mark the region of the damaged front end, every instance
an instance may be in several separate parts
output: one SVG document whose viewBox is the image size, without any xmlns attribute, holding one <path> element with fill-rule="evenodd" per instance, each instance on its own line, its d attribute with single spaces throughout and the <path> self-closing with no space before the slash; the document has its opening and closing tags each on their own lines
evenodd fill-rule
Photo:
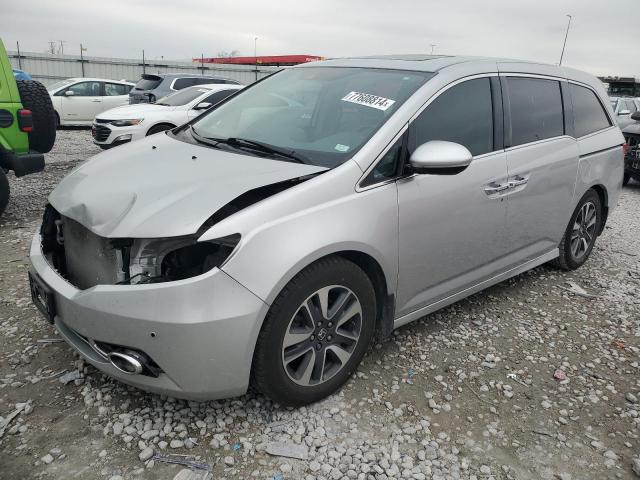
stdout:
<svg viewBox="0 0 640 480">
<path fill-rule="evenodd" d="M 182 280 L 200 275 L 222 265 L 229 257 L 240 240 L 240 235 L 231 235 L 224 238 L 198 243 L 199 233 L 177 237 L 145 239 L 119 238 L 109 239 L 97 235 L 73 219 L 61 215 L 49 204 L 46 208 L 40 232 L 42 251 L 53 268 L 70 283 L 79 289 L 84 290 L 97 285 L 134 285 Z"/>
</svg>

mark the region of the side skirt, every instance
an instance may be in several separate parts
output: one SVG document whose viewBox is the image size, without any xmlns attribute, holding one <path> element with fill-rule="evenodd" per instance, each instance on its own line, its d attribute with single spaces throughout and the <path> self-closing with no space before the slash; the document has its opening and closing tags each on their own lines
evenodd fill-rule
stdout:
<svg viewBox="0 0 640 480">
<path fill-rule="evenodd" d="M 404 325 L 431 313 L 487 288 L 526 271 L 548 262 L 558 257 L 559 253 L 558 247 L 543 255 L 488 279 L 443 299 L 421 308 L 415 311 L 395 319 L 393 326 L 394 329 Z"/>
</svg>

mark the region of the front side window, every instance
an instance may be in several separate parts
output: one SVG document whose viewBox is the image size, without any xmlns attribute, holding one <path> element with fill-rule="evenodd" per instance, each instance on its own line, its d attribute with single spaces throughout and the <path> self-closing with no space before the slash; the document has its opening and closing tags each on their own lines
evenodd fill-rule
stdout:
<svg viewBox="0 0 640 480">
<path fill-rule="evenodd" d="M 399 167 L 402 159 L 403 147 L 403 136 L 394 143 L 394 144 L 384 155 L 362 183 L 362 186 L 366 186 L 370 185 L 394 178 L 398 173 Z"/>
<path fill-rule="evenodd" d="M 625 100 L 625 109 L 629 111 L 632 115 L 635 111 L 636 112 L 637 109 L 634 102 L 631 100 Z"/>
<path fill-rule="evenodd" d="M 105 96 L 117 96 L 128 95 L 131 88 L 131 86 L 123 84 L 108 83 L 108 81 L 105 85 Z"/>
<path fill-rule="evenodd" d="M 411 152 L 422 144 L 432 140 L 440 140 L 453 142 L 466 146 L 474 156 L 487 153 L 493 151 L 493 109 L 490 82 L 490 78 L 479 78 L 461 83 L 450 88 L 436 98 L 413 122 L 410 129 L 410 138 L 409 143 Z"/>
<path fill-rule="evenodd" d="M 564 134 L 563 106 L 559 81 L 534 78 L 514 77 L 508 77 L 507 81 L 511 118 L 511 146 L 514 146 L 560 136 Z"/>
<path fill-rule="evenodd" d="M 84 82 L 78 83 L 67 88 L 68 91 L 74 92 L 74 96 L 101 96 L 101 86 L 100 82 L 88 81 L 90 82 Z"/>
<path fill-rule="evenodd" d="M 211 139 L 242 139 L 265 143 L 297 154 L 307 163 L 332 168 L 352 157 L 419 87 L 432 77 L 434 73 L 382 69 L 341 67 L 303 67 L 283 70 L 244 90 L 215 109 L 203 115 L 192 125 L 195 135 Z"/>
<path fill-rule="evenodd" d="M 612 125 L 602 105 L 593 91 L 585 87 L 574 84 L 569 84 L 569 90 L 571 94 L 573 106 L 574 125 L 576 138 L 607 128 Z"/>
</svg>

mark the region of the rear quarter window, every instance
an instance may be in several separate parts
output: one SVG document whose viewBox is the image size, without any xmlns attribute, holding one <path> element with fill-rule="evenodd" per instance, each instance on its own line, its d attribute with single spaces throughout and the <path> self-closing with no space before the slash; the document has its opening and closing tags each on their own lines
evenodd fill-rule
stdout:
<svg viewBox="0 0 640 480">
<path fill-rule="evenodd" d="M 190 86 L 196 85 L 198 83 L 198 79 L 194 78 L 180 78 L 175 80 L 172 87 L 176 90 L 180 90 Z"/>
<path fill-rule="evenodd" d="M 591 89 L 574 84 L 570 84 L 569 89 L 572 98 L 574 122 L 575 136 L 580 137 L 605 129 L 611 126 L 609 118 L 596 94 Z"/>
<path fill-rule="evenodd" d="M 511 121 L 511 146 L 519 145 L 564 135 L 564 128 L 563 105 L 559 81 L 534 78 L 516 77 L 508 77 L 507 82 Z"/>
</svg>

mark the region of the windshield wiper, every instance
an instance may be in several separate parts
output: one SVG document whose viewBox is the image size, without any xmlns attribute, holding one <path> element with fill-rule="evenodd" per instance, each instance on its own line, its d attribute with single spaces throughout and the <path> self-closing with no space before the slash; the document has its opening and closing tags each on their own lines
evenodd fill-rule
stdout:
<svg viewBox="0 0 640 480">
<path fill-rule="evenodd" d="M 196 132 L 192 125 L 190 128 L 191 133 L 194 139 L 201 143 L 218 148 L 220 144 L 229 145 L 236 148 L 241 148 L 249 149 L 271 155 L 287 158 L 296 162 L 306 164 L 308 163 L 306 157 L 299 154 L 294 151 L 290 151 L 267 143 L 242 138 L 232 137 L 224 139 L 224 138 L 205 137 Z"/>
<path fill-rule="evenodd" d="M 235 137 L 231 137 L 226 139 L 214 139 L 218 142 L 241 148 L 248 148 L 271 155 L 275 155 L 293 160 L 299 163 L 308 163 L 306 157 L 298 154 L 294 151 L 287 150 L 270 144 L 258 141 Z"/>
</svg>

